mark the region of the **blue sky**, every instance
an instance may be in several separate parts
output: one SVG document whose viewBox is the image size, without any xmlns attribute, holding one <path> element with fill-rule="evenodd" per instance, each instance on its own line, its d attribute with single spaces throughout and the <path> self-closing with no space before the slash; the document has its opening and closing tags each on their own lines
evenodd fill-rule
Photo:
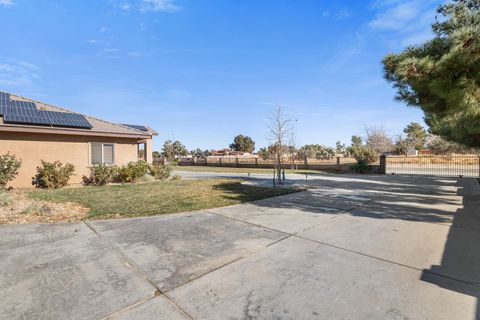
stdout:
<svg viewBox="0 0 480 320">
<path fill-rule="evenodd" d="M 160 132 L 153 145 L 158 149 L 166 138 L 180 139 L 188 148 L 225 148 L 239 132 L 253 137 L 259 147 L 266 145 L 268 116 L 275 106 L 282 106 L 289 117 L 296 120 L 296 144 L 318 143 L 333 146 L 338 139 L 348 143 L 352 134 L 363 134 L 363 127 L 371 125 L 384 126 L 393 137 L 400 133 L 405 125 L 412 121 L 423 122 L 421 112 L 394 101 L 394 90 L 382 78 L 381 58 L 387 53 L 400 51 L 406 46 L 421 42 L 431 37 L 430 25 L 440 1 L 418 0 L 329 1 L 313 0 L 290 1 L 278 0 L 111 0 L 57 1 L 0 0 L 0 89 L 115 122 L 147 124 Z"/>
</svg>

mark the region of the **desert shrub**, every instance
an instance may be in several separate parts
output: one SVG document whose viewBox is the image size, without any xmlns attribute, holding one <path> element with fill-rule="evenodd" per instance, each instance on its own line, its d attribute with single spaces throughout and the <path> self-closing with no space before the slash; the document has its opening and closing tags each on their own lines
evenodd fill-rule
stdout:
<svg viewBox="0 0 480 320">
<path fill-rule="evenodd" d="M 176 175 L 173 175 L 171 179 L 174 180 L 181 180 L 182 177 L 180 175 L 174 174 Z"/>
<path fill-rule="evenodd" d="M 149 171 L 150 173 L 155 179 L 160 180 L 165 180 L 169 178 L 171 174 L 172 170 L 172 167 L 168 165 L 150 165 L 149 167 Z"/>
<path fill-rule="evenodd" d="M 72 164 L 68 163 L 64 165 L 59 161 L 55 161 L 52 163 L 41 160 L 42 166 L 37 168 L 37 173 L 33 180 L 33 184 L 37 187 L 42 188 L 47 188 L 58 189 L 68 185 L 69 178 L 74 174 L 74 167 Z"/>
<path fill-rule="evenodd" d="M 367 165 L 369 165 L 373 163 L 378 160 L 378 155 L 376 151 L 372 148 L 368 146 L 363 145 L 359 145 L 351 148 L 351 153 L 353 157 L 358 163 L 363 162 L 367 163 Z"/>
<path fill-rule="evenodd" d="M 94 185 L 98 186 L 107 184 L 114 181 L 118 174 L 118 167 L 109 165 L 96 165 L 89 167 L 90 172 L 89 176 L 82 176 L 82 184 L 87 185 Z"/>
<path fill-rule="evenodd" d="M 362 173 L 362 174 L 370 172 L 372 170 L 372 166 L 366 161 L 365 160 L 361 160 L 356 163 L 357 164 L 352 165 L 352 168 L 354 172 L 358 173 Z"/>
<path fill-rule="evenodd" d="M 12 202 L 12 200 L 9 195 L 5 190 L 1 190 L 0 188 L 0 207 L 5 206 L 7 206 L 11 204 Z"/>
<path fill-rule="evenodd" d="M 21 160 L 17 159 L 15 155 L 8 153 L 0 156 L 0 189 L 5 189 L 8 182 L 12 181 L 18 173 L 22 163 Z"/>
<path fill-rule="evenodd" d="M 130 162 L 126 165 L 119 168 L 118 173 L 116 180 L 125 183 L 134 183 L 140 180 L 148 171 L 148 163 L 142 160 L 134 162 Z"/>
</svg>

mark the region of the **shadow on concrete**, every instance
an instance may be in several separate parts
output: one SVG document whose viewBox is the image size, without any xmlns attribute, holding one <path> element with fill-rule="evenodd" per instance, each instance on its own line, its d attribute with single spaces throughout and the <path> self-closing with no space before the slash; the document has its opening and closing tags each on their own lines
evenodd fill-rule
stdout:
<svg viewBox="0 0 480 320">
<path fill-rule="evenodd" d="M 462 204 L 457 194 L 456 179 L 448 178 L 422 177 L 420 182 L 418 177 L 382 176 L 327 176 L 304 183 L 297 182 L 298 186 L 308 187 L 309 191 L 284 197 L 279 201 L 272 201 L 268 199 L 255 201 L 255 205 L 261 207 L 295 209 L 312 213 L 326 213 L 324 207 L 339 208 L 353 215 L 381 219 L 398 219 L 438 223 L 450 223 L 453 219 L 457 208 Z M 231 184 L 221 184 L 217 187 L 228 192 L 226 197 L 232 197 L 242 200 L 249 201 L 252 192 L 259 192 L 262 188 L 240 190 Z M 338 214 L 332 210 L 331 214 Z"/>
<path fill-rule="evenodd" d="M 343 177 L 332 179 L 327 177 L 310 181 L 308 185 L 310 191 L 284 196 L 280 202 L 266 199 L 253 202 L 257 207 L 296 209 L 312 213 L 338 214 L 338 212 L 325 211 L 325 207 L 339 208 L 341 204 L 345 207 L 351 206 L 351 210 L 346 210 L 350 215 L 379 219 L 398 219 L 422 222 L 451 224 L 445 247 L 443 251 L 441 264 L 433 266 L 423 272 L 421 279 L 443 288 L 471 296 L 477 299 L 476 319 L 480 320 L 480 243 L 479 239 L 480 229 L 480 190 L 477 179 L 464 179 L 437 177 L 391 176 L 371 176 Z M 218 188 L 227 191 L 227 197 L 234 197 L 247 200 L 252 198 L 251 192 L 261 192 L 261 187 L 250 189 L 239 189 L 236 183 L 219 184 Z M 446 274 L 455 276 L 447 277 Z"/>
<path fill-rule="evenodd" d="M 232 181 L 230 182 L 226 182 L 215 185 L 213 189 L 222 191 L 225 193 L 224 198 L 231 200 L 235 200 L 243 202 L 255 201 L 261 199 L 268 197 L 284 195 L 289 194 L 296 192 L 296 190 L 288 189 L 283 189 L 279 188 L 272 190 L 272 188 L 265 187 L 261 186 L 251 185 L 246 186 L 240 181 Z"/>
<path fill-rule="evenodd" d="M 474 186 L 470 180 L 471 188 L 466 188 L 462 186 L 458 189 L 458 193 L 463 199 L 462 208 L 457 210 L 454 216 L 443 253 L 442 260 L 440 265 L 434 265 L 429 269 L 424 271 L 421 279 L 439 286 L 443 288 L 471 296 L 477 298 L 476 315 L 475 319 L 480 320 L 480 242 L 469 239 L 468 234 L 474 232 L 478 234 L 480 230 L 476 229 L 480 220 L 480 186 Z M 432 273 L 439 274 L 445 274 L 445 272 L 454 268 L 457 275 L 456 279 L 448 279 L 436 277 L 432 277 Z M 467 255 L 458 253 L 467 251 Z"/>
</svg>

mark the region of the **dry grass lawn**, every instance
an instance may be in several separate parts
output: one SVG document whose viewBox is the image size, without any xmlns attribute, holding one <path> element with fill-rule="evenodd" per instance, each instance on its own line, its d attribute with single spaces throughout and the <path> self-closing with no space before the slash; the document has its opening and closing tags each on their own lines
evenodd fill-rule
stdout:
<svg viewBox="0 0 480 320">
<path fill-rule="evenodd" d="M 16 191 L 6 192 L 0 192 L 0 224 L 44 223 L 65 222 L 77 221 L 83 219 L 88 215 L 89 209 L 82 206 L 76 203 L 53 203 L 48 201 L 44 201 L 27 197 L 24 192 L 17 190 Z"/>
<path fill-rule="evenodd" d="M 28 198 L 60 204 L 67 203 L 77 203 L 84 207 L 89 209 L 89 213 L 84 218 L 91 219 L 144 216 L 191 211 L 236 204 L 294 192 L 295 190 L 261 187 L 243 184 L 241 180 L 231 179 L 207 179 L 203 180 L 174 180 L 150 182 L 139 184 L 130 184 L 93 187 L 68 188 L 56 190 L 36 190 L 28 192 Z"/>
</svg>

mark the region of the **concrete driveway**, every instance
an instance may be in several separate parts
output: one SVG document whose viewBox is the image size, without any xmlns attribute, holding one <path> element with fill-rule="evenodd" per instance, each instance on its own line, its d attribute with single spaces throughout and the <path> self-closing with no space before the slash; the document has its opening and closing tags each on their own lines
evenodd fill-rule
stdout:
<svg viewBox="0 0 480 320">
<path fill-rule="evenodd" d="M 62 224 L 0 226 L 0 319 L 342 319 L 480 319 L 480 186 L 477 179 L 458 179 L 436 177 L 319 175 L 308 180 L 308 191 L 246 204 L 191 213 L 143 218 Z"/>
</svg>

